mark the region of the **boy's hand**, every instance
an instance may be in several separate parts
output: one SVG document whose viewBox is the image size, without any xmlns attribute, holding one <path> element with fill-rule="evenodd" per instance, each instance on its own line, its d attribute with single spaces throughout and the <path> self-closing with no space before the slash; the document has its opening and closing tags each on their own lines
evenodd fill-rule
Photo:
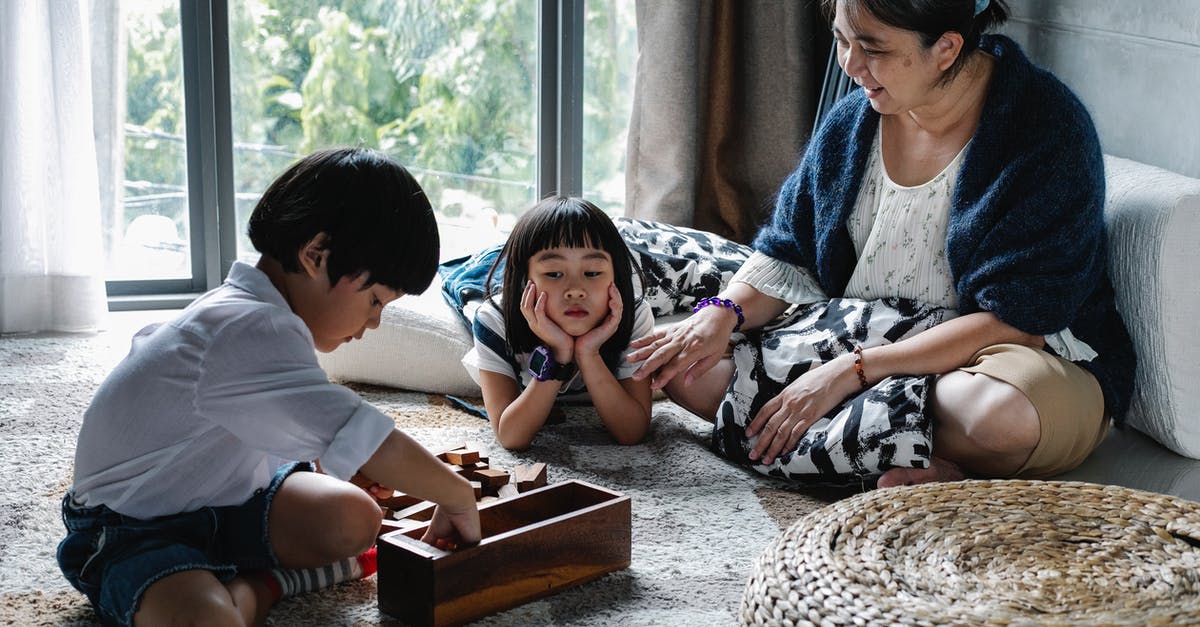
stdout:
<svg viewBox="0 0 1200 627">
<path fill-rule="evenodd" d="M 553 351 L 555 361 L 559 363 L 570 363 L 574 361 L 574 339 L 564 331 L 548 317 L 545 310 L 547 297 L 544 292 L 540 292 L 531 279 L 526 285 L 521 297 L 520 309 L 533 333 L 540 339 Z"/>
<path fill-rule="evenodd" d="M 480 521 L 477 507 L 472 503 L 472 507 L 459 511 L 452 511 L 445 505 L 437 505 L 427 531 L 420 540 L 443 550 L 452 551 L 462 547 L 477 544 L 481 538 Z"/>
<path fill-rule="evenodd" d="M 384 499 L 394 496 L 394 490 L 369 478 L 360 471 L 350 478 L 349 482 L 364 490 L 378 501 Z"/>
<path fill-rule="evenodd" d="M 609 300 L 609 314 L 599 325 L 583 335 L 575 338 L 574 347 L 577 359 L 580 354 L 598 354 L 601 347 L 616 331 L 620 323 L 623 311 L 623 304 L 620 294 L 615 285 L 610 283 L 608 290 Z"/>
</svg>

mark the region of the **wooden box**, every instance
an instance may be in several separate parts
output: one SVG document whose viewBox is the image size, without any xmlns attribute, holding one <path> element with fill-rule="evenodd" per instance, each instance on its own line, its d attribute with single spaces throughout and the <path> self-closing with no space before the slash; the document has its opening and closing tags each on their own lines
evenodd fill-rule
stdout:
<svg viewBox="0 0 1200 627">
<path fill-rule="evenodd" d="M 415 625 L 458 625 L 577 585 L 629 566 L 631 551 L 631 504 L 627 496 L 581 481 L 573 480 L 547 486 L 479 506 L 482 540 L 478 545 L 451 553 L 419 541 L 429 524 L 383 534 L 378 541 L 378 600 L 381 611 Z"/>
</svg>

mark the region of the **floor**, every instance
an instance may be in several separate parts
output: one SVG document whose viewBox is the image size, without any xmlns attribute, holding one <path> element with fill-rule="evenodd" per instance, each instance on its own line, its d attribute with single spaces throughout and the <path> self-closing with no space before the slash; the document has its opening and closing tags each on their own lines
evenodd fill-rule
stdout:
<svg viewBox="0 0 1200 627">
<path fill-rule="evenodd" d="M 1176 496 L 1200 503 L 1200 460 L 1190 459 L 1174 453 L 1133 429 L 1113 429 L 1098 449 L 1078 468 L 1054 479 L 1061 480 L 1081 481 L 1120 486 Z M 128 337 L 145 324 L 168 319 L 176 314 L 176 310 L 111 312 L 107 331 L 117 337 Z"/>
</svg>

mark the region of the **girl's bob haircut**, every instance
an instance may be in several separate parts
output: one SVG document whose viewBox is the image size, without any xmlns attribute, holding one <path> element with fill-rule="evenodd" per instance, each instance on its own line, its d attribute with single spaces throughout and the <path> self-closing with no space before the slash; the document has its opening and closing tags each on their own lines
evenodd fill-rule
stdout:
<svg viewBox="0 0 1200 627">
<path fill-rule="evenodd" d="M 531 352 L 541 341 L 531 330 L 520 309 L 521 293 L 528 279 L 528 262 L 536 253 L 550 248 L 563 247 L 571 248 L 592 247 L 608 252 L 612 260 L 615 284 L 623 303 L 621 319 L 616 331 L 601 347 L 600 354 L 610 369 L 615 368 L 622 352 L 631 340 L 635 306 L 633 279 L 635 267 L 627 247 L 611 218 L 592 203 L 582 198 L 556 195 L 548 197 L 534 205 L 518 219 L 485 282 L 485 293 L 492 294 L 493 276 L 502 266 L 502 311 L 505 323 L 507 340 L 514 354 Z"/>
</svg>

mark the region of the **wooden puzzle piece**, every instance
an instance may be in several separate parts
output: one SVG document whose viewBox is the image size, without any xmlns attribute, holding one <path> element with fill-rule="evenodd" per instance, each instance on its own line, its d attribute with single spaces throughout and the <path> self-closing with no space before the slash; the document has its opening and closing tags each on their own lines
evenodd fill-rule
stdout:
<svg viewBox="0 0 1200 627">
<path fill-rule="evenodd" d="M 396 510 L 403 509 L 422 502 L 424 500 L 398 491 L 394 491 L 393 496 L 386 498 L 378 499 L 380 506 L 389 509 Z"/>
<path fill-rule="evenodd" d="M 501 470 L 489 468 L 474 470 L 470 479 L 479 481 L 485 486 L 491 488 L 498 488 L 503 485 L 510 482 L 510 473 Z"/>
<path fill-rule="evenodd" d="M 428 501 L 422 501 L 417 504 L 395 511 L 392 517 L 397 520 L 406 519 L 425 521 L 431 520 L 436 504 Z"/>
<path fill-rule="evenodd" d="M 470 464 L 474 464 L 478 462 L 480 458 L 480 453 L 476 450 L 463 447 L 455 450 L 447 451 L 445 461 L 452 464 L 463 466 Z"/>
<path fill-rule="evenodd" d="M 547 467 L 545 463 L 538 462 L 528 466 L 522 465 L 517 465 L 514 469 L 514 480 L 520 492 L 525 492 L 536 488 L 545 486 L 547 482 Z"/>
<path fill-rule="evenodd" d="M 394 531 L 406 532 L 425 525 L 428 521 L 423 521 L 406 518 L 398 520 L 385 518 L 381 522 L 380 529 L 377 535 L 380 535 Z"/>
</svg>

